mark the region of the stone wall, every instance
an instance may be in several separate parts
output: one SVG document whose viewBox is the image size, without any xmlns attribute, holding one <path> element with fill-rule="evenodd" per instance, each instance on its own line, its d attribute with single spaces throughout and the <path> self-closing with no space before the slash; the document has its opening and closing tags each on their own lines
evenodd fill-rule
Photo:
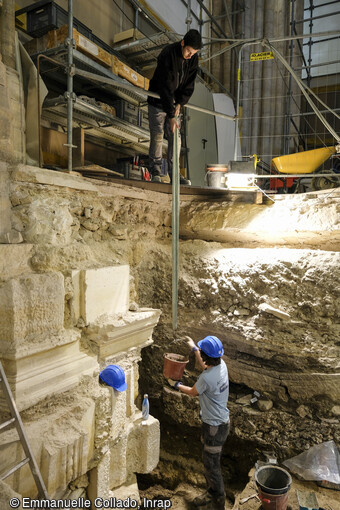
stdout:
<svg viewBox="0 0 340 510">
<path fill-rule="evenodd" d="M 11 225 L 17 233 L 23 232 L 23 244 L 0 244 L 1 261 L 0 298 L 0 358 L 50 497 L 63 498 L 89 497 L 93 500 L 99 498 L 139 496 L 135 473 L 148 473 L 158 464 L 160 435 L 158 420 L 151 416 L 142 424 L 139 387 L 139 366 L 142 348 L 151 344 L 153 331 L 161 311 L 140 306 L 130 265 L 135 255 L 136 225 L 142 230 L 148 230 L 148 222 L 143 226 L 144 215 L 148 213 L 148 205 L 119 194 L 101 193 L 100 188 L 81 178 L 25 167 L 13 168 L 9 197 L 13 207 L 10 213 Z M 6 472 L 23 453 L 14 428 L 0 434 L 1 472 Z M 99 384 L 98 373 L 109 364 L 117 364 L 124 368 L 128 388 L 125 392 L 119 392 L 108 386 Z M 26 466 L 6 479 L 10 487 L 23 496 L 36 497 L 37 493 L 33 478 L 28 474 L 30 469 Z M 118 226 L 112 219 L 122 214 L 123 240 L 131 232 L 134 244 L 120 251 L 121 236 Z M 0 401 L 1 416 L 5 419 L 8 407 L 2 397 Z M 26 182 L 38 179 L 40 171 L 50 183 Z M 95 234 L 106 231 L 107 243 Z M 130 213 L 131 225 L 125 219 Z"/>
<path fill-rule="evenodd" d="M 143 428 L 138 408 L 142 392 L 149 392 L 152 414 L 163 421 L 161 462 L 157 469 L 163 483 L 172 483 L 190 469 L 189 479 L 194 483 L 202 481 L 199 464 L 193 460 L 200 456 L 198 401 L 169 390 L 162 374 L 164 352 L 188 353 L 181 336 L 188 333 L 196 341 L 211 333 L 222 339 L 231 381 L 230 406 L 233 426 L 224 461 L 231 470 L 230 460 L 240 463 L 241 444 L 251 445 L 252 452 L 273 447 L 281 458 L 338 435 L 339 373 L 337 363 L 339 352 L 339 191 L 279 198 L 274 203 L 254 204 L 200 199 L 194 195 L 182 195 L 179 294 L 179 329 L 174 334 L 171 324 L 171 198 L 166 194 L 23 166 L 12 168 L 10 185 L 11 225 L 25 240 L 21 245 L 1 245 L 3 271 L 0 288 L 1 355 L 50 492 L 58 497 L 85 492 L 92 498 L 112 494 L 137 494 L 135 472 L 146 473 L 154 468 L 158 462 L 159 424 L 153 417 Z M 123 395 L 98 385 L 98 372 L 108 363 L 120 363 L 127 373 L 128 389 Z M 33 495 L 34 483 L 27 484 L 25 474 L 8 480 L 15 491 Z M 18 445 L 9 432 L 0 446 L 8 458 L 17 456 Z M 193 385 L 198 374 L 191 359 L 184 379 Z M 255 390 L 261 395 L 255 405 L 248 403 Z M 64 461 L 72 467 L 64 474 Z M 253 461 L 253 452 L 244 461 Z"/>
</svg>

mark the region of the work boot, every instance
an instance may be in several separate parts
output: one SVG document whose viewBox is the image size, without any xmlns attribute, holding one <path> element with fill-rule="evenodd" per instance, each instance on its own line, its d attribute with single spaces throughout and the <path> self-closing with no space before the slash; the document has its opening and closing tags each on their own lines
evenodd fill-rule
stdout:
<svg viewBox="0 0 340 510">
<path fill-rule="evenodd" d="M 160 183 L 162 182 L 160 175 L 152 175 L 151 180 L 151 182 L 155 182 Z"/>
<path fill-rule="evenodd" d="M 191 181 L 190 180 L 185 178 L 181 175 L 180 178 L 180 185 L 191 185 Z M 172 179 L 170 176 L 170 184 L 172 184 Z"/>
<path fill-rule="evenodd" d="M 187 179 L 182 176 L 180 176 L 180 185 L 191 185 L 191 181 L 188 179 Z"/>
<path fill-rule="evenodd" d="M 192 502 L 194 506 L 199 507 L 207 507 L 207 506 L 212 504 L 213 502 L 213 497 L 209 492 L 208 490 L 200 496 L 197 496 Z"/>
<path fill-rule="evenodd" d="M 225 498 L 226 497 L 222 496 L 221 497 L 213 499 L 213 504 L 212 508 L 215 510 L 225 510 Z"/>
</svg>

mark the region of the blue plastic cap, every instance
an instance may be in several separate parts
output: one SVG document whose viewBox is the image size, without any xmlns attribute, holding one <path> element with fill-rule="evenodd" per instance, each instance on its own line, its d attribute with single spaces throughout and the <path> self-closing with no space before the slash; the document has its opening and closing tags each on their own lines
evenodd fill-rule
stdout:
<svg viewBox="0 0 340 510">
<path fill-rule="evenodd" d="M 108 365 L 105 369 L 101 371 L 99 375 L 100 379 L 108 385 L 111 386 L 118 391 L 125 391 L 127 387 L 124 370 L 118 365 Z"/>
<path fill-rule="evenodd" d="M 217 358 L 221 357 L 224 353 L 223 347 L 221 342 L 217 337 L 213 336 L 207 336 L 202 340 L 198 342 L 198 345 L 201 350 L 208 356 L 212 358 Z"/>
</svg>

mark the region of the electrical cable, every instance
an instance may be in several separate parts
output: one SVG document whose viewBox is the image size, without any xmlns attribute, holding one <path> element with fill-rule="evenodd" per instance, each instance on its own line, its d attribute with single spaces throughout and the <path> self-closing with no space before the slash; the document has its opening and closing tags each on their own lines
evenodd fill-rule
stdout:
<svg viewBox="0 0 340 510">
<path fill-rule="evenodd" d="M 264 196 L 266 196 L 266 197 L 274 202 L 276 201 L 270 197 L 270 196 L 266 194 L 264 190 L 263 190 L 256 184 L 254 185 L 261 191 Z"/>
</svg>

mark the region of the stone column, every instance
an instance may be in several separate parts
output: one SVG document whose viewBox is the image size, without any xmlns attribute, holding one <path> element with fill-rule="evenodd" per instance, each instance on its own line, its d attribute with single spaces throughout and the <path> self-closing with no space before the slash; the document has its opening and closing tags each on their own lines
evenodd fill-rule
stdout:
<svg viewBox="0 0 340 510">
<path fill-rule="evenodd" d="M 15 13 L 14 0 L 0 0 L 0 52 L 2 55 L 2 60 L 5 65 L 14 69 L 16 68 L 15 49 Z"/>
<path fill-rule="evenodd" d="M 21 234 L 13 230 L 11 226 L 11 206 L 9 196 L 9 166 L 14 163 L 23 161 L 24 156 L 23 151 L 24 146 L 22 142 L 24 136 L 22 123 L 24 118 L 22 87 L 16 68 L 15 29 L 15 13 L 14 0 L 0 0 L 0 244 L 17 243 L 23 242 Z"/>
</svg>

